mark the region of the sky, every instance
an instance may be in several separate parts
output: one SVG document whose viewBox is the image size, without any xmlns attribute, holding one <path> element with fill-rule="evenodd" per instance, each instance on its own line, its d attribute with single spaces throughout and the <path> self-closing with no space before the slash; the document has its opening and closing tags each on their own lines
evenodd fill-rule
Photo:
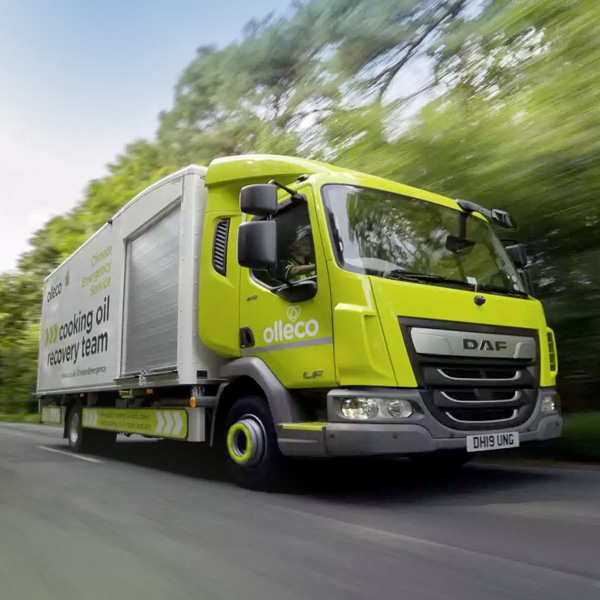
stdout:
<svg viewBox="0 0 600 600">
<path fill-rule="evenodd" d="M 80 201 L 89 182 L 106 174 L 106 167 L 128 143 L 141 138 L 152 138 L 158 126 L 158 113 L 172 106 L 173 90 L 181 72 L 194 57 L 197 47 L 209 44 L 222 46 L 240 38 L 243 26 L 251 19 L 265 17 L 270 11 L 287 12 L 287 0 L 22 0 L 0 0 L 0 273 L 15 268 L 18 256 L 27 250 L 29 237 L 52 216 L 65 213 Z"/>
</svg>

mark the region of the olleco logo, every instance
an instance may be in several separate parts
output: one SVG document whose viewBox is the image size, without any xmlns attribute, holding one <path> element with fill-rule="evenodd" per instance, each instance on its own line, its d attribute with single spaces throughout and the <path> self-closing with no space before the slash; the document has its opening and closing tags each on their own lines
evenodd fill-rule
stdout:
<svg viewBox="0 0 600 600">
<path fill-rule="evenodd" d="M 62 285 L 60 282 L 59 284 L 55 286 L 51 286 L 48 292 L 47 293 L 47 301 L 48 303 L 52 301 L 52 300 L 60 295 L 62 290 Z"/>
<path fill-rule="evenodd" d="M 301 309 L 297 306 L 290 306 L 287 311 L 287 315 L 289 322 L 284 324 L 282 320 L 274 322 L 273 327 L 267 327 L 263 332 L 263 338 L 266 344 L 270 344 L 274 342 L 278 342 L 298 340 L 315 337 L 319 332 L 319 322 L 313 319 L 306 322 L 299 319 L 301 314 Z"/>
</svg>

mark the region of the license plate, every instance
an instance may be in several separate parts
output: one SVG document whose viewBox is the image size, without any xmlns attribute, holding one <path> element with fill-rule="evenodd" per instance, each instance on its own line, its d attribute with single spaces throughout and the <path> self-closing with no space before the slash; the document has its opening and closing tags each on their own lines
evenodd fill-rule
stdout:
<svg viewBox="0 0 600 600">
<path fill-rule="evenodd" d="M 518 432 L 507 432 L 503 433 L 494 433 L 466 436 L 467 452 L 476 452 L 519 447 L 520 444 Z"/>
</svg>

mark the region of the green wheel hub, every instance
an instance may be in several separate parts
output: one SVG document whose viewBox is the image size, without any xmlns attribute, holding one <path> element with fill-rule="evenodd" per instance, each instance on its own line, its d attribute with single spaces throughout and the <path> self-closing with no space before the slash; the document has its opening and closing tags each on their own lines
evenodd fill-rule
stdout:
<svg viewBox="0 0 600 600">
<path fill-rule="evenodd" d="M 260 420 L 255 415 L 245 415 L 231 425 L 227 433 L 227 450 L 230 457 L 238 465 L 247 467 L 255 465 L 261 461 L 264 456 L 266 447 L 266 435 L 264 427 Z"/>
</svg>

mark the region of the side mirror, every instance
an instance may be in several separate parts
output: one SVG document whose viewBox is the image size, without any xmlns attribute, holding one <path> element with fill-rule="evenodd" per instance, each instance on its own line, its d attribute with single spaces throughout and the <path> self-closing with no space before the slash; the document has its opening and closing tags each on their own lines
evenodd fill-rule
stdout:
<svg viewBox="0 0 600 600">
<path fill-rule="evenodd" d="M 535 297 L 535 288 L 532 276 L 530 271 L 526 269 L 519 269 L 518 271 L 521 278 L 525 287 L 525 290 L 530 296 Z"/>
<path fill-rule="evenodd" d="M 282 286 L 276 290 L 277 295 L 289 302 L 294 303 L 305 301 L 314 298 L 317 292 L 317 282 L 313 279 L 307 279 L 288 285 Z"/>
<path fill-rule="evenodd" d="M 517 243 L 505 247 L 511 259 L 515 266 L 519 269 L 524 269 L 528 264 L 528 259 L 525 245 Z"/>
<path fill-rule="evenodd" d="M 466 254 L 472 249 L 475 244 L 475 242 L 459 236 L 450 235 L 447 236 L 445 246 L 447 250 L 453 253 L 458 253 L 462 252 Z"/>
<path fill-rule="evenodd" d="M 504 228 L 513 230 L 517 228 L 516 222 L 512 216 L 506 211 L 499 209 L 491 209 L 490 214 L 491 220 L 496 224 Z"/>
<path fill-rule="evenodd" d="M 269 269 L 275 267 L 277 263 L 277 222 L 270 220 L 268 221 L 252 221 L 244 223 L 240 226 L 238 234 L 238 262 L 242 267 L 246 267 L 254 269 Z"/>
<path fill-rule="evenodd" d="M 254 184 L 243 187 L 240 192 L 240 209 L 242 213 L 263 217 L 273 217 L 277 212 L 277 187 L 272 184 Z"/>
</svg>

